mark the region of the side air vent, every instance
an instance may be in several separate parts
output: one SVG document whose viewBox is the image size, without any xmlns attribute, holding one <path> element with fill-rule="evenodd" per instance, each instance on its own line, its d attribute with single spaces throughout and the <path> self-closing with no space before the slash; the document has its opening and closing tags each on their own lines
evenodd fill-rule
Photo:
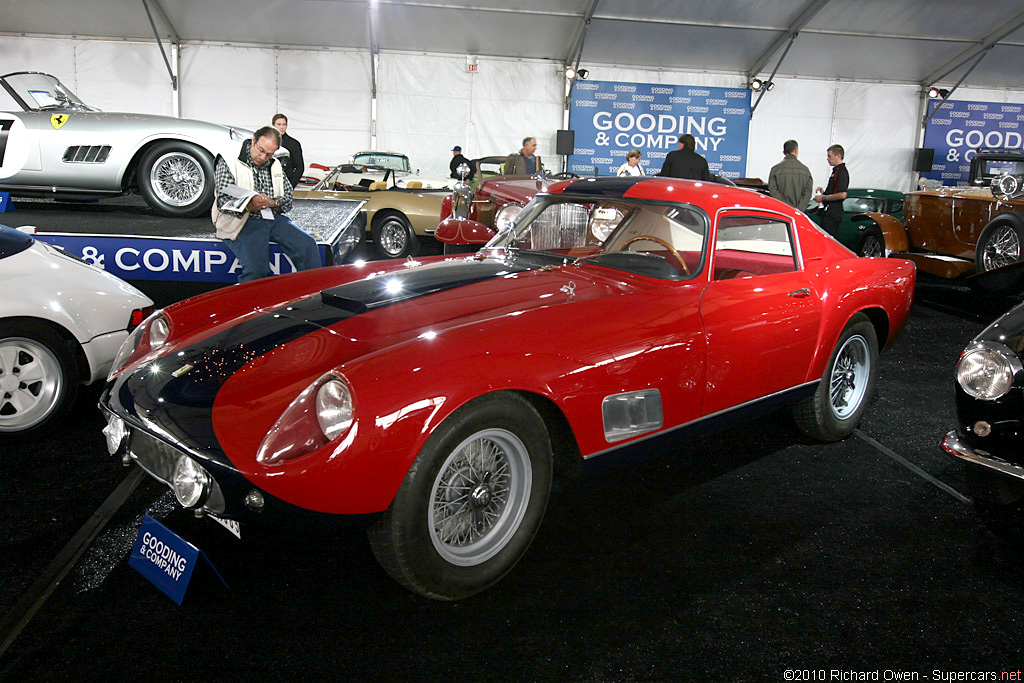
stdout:
<svg viewBox="0 0 1024 683">
<path fill-rule="evenodd" d="M 109 155 L 111 148 L 108 144 L 103 146 L 71 146 L 66 149 L 63 157 L 63 161 L 69 163 L 104 163 Z"/>
</svg>

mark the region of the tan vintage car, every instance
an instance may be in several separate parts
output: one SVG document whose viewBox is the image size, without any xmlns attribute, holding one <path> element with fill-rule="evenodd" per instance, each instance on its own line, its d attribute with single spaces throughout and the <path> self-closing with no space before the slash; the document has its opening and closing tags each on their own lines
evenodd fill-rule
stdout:
<svg viewBox="0 0 1024 683">
<path fill-rule="evenodd" d="M 442 201 L 449 191 L 445 189 L 429 190 L 418 186 L 416 182 L 410 182 L 403 188 L 396 187 L 394 176 L 389 174 L 384 180 L 372 183 L 368 188 L 360 185 L 349 185 L 342 182 L 342 164 L 333 169 L 311 189 L 295 190 L 294 197 L 302 199 L 354 199 L 367 201 L 363 209 L 366 220 L 366 228 L 381 258 L 400 258 L 414 255 L 418 252 L 420 238 L 433 235 L 438 225 Z"/>
<path fill-rule="evenodd" d="M 954 278 L 988 271 L 1021 261 L 1024 242 L 1024 198 L 1021 191 L 1024 186 L 1024 153 L 991 150 L 979 150 L 971 168 L 971 186 L 955 188 L 942 187 L 906 194 L 904 212 L 905 226 L 895 219 L 871 215 L 882 227 L 888 253 L 914 261 L 920 270 L 946 278 Z"/>
</svg>

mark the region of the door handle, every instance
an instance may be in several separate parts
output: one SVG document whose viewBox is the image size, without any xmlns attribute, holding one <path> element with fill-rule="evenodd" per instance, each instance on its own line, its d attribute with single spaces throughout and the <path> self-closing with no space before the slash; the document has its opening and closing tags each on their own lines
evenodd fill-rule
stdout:
<svg viewBox="0 0 1024 683">
<path fill-rule="evenodd" d="M 809 296 L 811 293 L 809 288 L 802 288 L 788 293 L 788 296 L 796 298 L 803 298 Z"/>
</svg>

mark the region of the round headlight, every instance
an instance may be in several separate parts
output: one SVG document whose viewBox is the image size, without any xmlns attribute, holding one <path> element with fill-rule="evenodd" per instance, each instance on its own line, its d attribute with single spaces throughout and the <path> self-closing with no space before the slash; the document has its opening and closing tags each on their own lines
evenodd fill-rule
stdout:
<svg viewBox="0 0 1024 683">
<path fill-rule="evenodd" d="M 495 227 L 498 232 L 503 232 L 511 226 L 515 218 L 522 212 L 523 208 L 520 204 L 510 203 L 500 209 L 497 213 L 495 219 Z"/>
<path fill-rule="evenodd" d="M 967 394 L 977 399 L 994 400 L 1006 394 L 1012 386 L 1015 372 L 1014 365 L 1019 365 L 1019 361 L 1015 364 L 1007 352 L 987 347 L 979 347 L 966 352 L 961 358 L 957 366 L 957 381 Z"/>
<path fill-rule="evenodd" d="M 317 391 L 315 406 L 318 423 L 326 438 L 330 440 L 345 432 L 352 425 L 353 409 L 351 394 L 344 382 L 338 379 L 331 379 L 323 384 Z"/>
<path fill-rule="evenodd" d="M 1019 186 L 1019 180 L 1014 176 L 1009 174 L 1005 174 L 997 178 L 993 179 L 992 184 L 997 192 L 1004 195 L 1012 195 L 1018 192 Z"/>
<path fill-rule="evenodd" d="M 173 489 L 176 497 L 180 504 L 187 508 L 197 507 L 203 503 L 209 494 L 211 480 L 210 476 L 198 463 L 186 456 L 182 456 L 177 461 L 173 476 Z"/>
<path fill-rule="evenodd" d="M 163 345 L 166 341 L 169 334 L 169 325 L 164 317 L 159 316 L 151 324 L 149 330 L 149 342 L 150 348 L 155 349 Z"/>
</svg>

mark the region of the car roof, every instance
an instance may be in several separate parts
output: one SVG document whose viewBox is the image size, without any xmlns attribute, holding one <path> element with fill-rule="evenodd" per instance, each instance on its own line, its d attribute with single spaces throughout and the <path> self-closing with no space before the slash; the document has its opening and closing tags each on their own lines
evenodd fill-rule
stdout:
<svg viewBox="0 0 1024 683">
<path fill-rule="evenodd" d="M 754 190 L 717 183 L 665 177 L 590 177 L 559 182 L 546 189 L 550 193 L 562 193 L 609 198 L 646 199 L 694 204 L 711 213 L 723 208 L 737 207 L 765 209 L 790 214 L 793 210 L 788 205 Z"/>
<path fill-rule="evenodd" d="M 848 197 L 873 197 L 887 199 L 904 199 L 904 193 L 899 191 L 876 189 L 851 188 L 847 190 Z"/>
</svg>

